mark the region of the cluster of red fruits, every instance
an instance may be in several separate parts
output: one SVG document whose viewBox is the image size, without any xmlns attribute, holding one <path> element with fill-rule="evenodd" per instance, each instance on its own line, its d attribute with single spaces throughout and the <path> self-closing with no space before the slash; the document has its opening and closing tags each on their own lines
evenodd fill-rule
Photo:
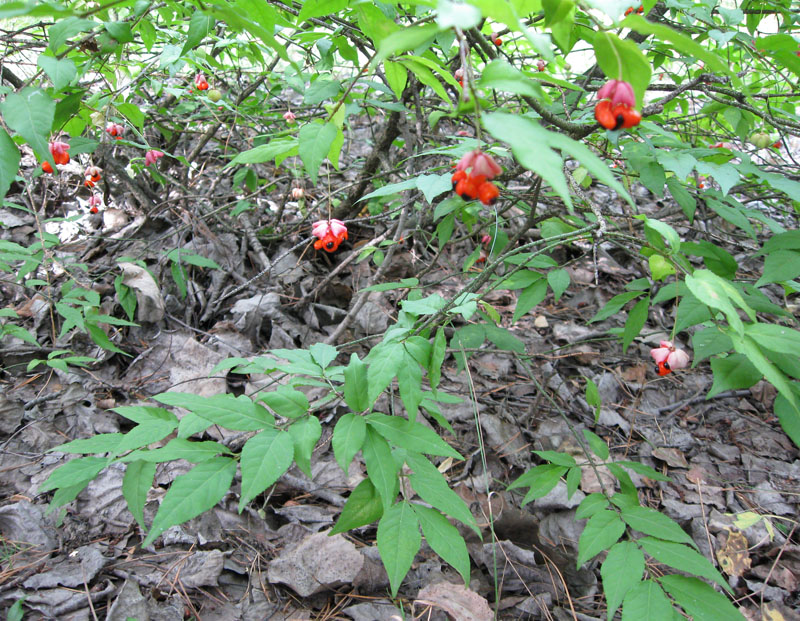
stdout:
<svg viewBox="0 0 800 621">
<path fill-rule="evenodd" d="M 70 145 L 67 143 L 59 141 L 54 141 L 49 143 L 49 149 L 54 161 L 58 165 L 63 165 L 68 164 L 70 160 L 69 152 Z M 51 165 L 48 161 L 42 162 L 42 170 L 46 173 L 53 174 L 53 169 Z"/>
<path fill-rule="evenodd" d="M 328 220 L 321 220 L 312 224 L 312 235 L 318 238 L 314 245 L 315 250 L 323 249 L 330 253 L 335 252 L 341 243 L 348 238 L 347 226 L 341 221 L 337 219 L 330 219 Z"/>
<path fill-rule="evenodd" d="M 641 121 L 641 114 L 635 110 L 635 97 L 631 85 L 627 82 L 616 80 L 609 80 L 598 92 L 598 102 L 595 107 L 595 117 L 599 124 L 609 130 L 627 129 L 638 125 Z"/>
<path fill-rule="evenodd" d="M 111 136 L 117 140 L 121 140 L 125 129 L 124 126 L 117 123 L 109 122 L 106 127 L 106 132 Z"/>
<path fill-rule="evenodd" d="M 634 7 L 630 7 L 625 11 L 624 15 L 627 16 L 634 12 L 638 14 L 642 14 L 643 12 L 643 6 L 641 5 L 636 9 L 632 8 Z"/>
<path fill-rule="evenodd" d="M 203 91 L 208 89 L 209 85 L 203 73 L 198 73 L 195 77 L 195 86 L 198 90 Z"/>
<path fill-rule="evenodd" d="M 501 167 L 495 162 L 491 156 L 476 149 L 465 154 L 455 166 L 456 170 L 451 179 L 454 191 L 464 200 L 472 200 L 477 199 L 485 205 L 492 205 L 500 195 L 499 190 L 490 180 L 502 172 Z"/>
<path fill-rule="evenodd" d="M 96 166 L 88 166 L 84 173 L 85 179 L 84 185 L 88 188 L 93 188 L 95 184 L 101 180 L 101 169 Z"/>
</svg>

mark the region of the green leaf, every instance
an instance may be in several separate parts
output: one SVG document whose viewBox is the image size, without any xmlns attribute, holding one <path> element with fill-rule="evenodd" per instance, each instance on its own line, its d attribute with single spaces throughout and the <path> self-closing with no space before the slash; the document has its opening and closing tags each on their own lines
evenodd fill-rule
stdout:
<svg viewBox="0 0 800 621">
<path fill-rule="evenodd" d="M 215 24 L 214 18 L 200 11 L 195 10 L 191 16 L 188 31 L 184 45 L 181 51 L 181 57 L 189 51 L 201 44 L 213 29 Z"/>
<path fill-rule="evenodd" d="M 58 488 L 66 488 L 82 484 L 86 484 L 97 476 L 111 461 L 109 458 L 91 457 L 84 457 L 71 460 L 55 469 L 49 476 L 45 482 L 40 485 L 37 493 L 43 493 Z"/>
<path fill-rule="evenodd" d="M 288 386 L 280 386 L 274 391 L 258 394 L 258 399 L 266 403 L 270 409 L 280 416 L 293 419 L 298 418 L 307 414 L 309 409 L 309 403 L 305 394 Z"/>
<path fill-rule="evenodd" d="M 607 620 L 611 621 L 616 611 L 629 591 L 641 582 L 645 566 L 645 560 L 643 554 L 636 544 L 630 541 L 623 541 L 615 544 L 611 547 L 606 558 L 603 562 L 601 569 L 602 584 L 607 603 Z"/>
<path fill-rule="evenodd" d="M 188 412 L 179 422 L 178 431 L 178 438 L 188 438 L 196 434 L 200 434 L 213 424 L 211 422 L 198 416 L 192 412 Z"/>
<path fill-rule="evenodd" d="M 332 442 L 335 457 L 337 462 L 346 474 L 348 471 L 349 465 L 356 454 L 361 449 L 365 439 L 366 433 L 366 423 L 363 417 L 349 413 L 342 416 L 336 424 L 333 431 Z"/>
<path fill-rule="evenodd" d="M 445 74 L 439 65 L 426 58 L 419 56 L 408 56 L 398 57 L 398 61 L 411 71 L 421 83 L 431 88 L 441 99 L 449 104 L 450 100 L 447 92 L 440 81 L 431 69 L 443 74 L 446 81 L 450 82 L 454 86 L 456 82 L 449 72 Z"/>
<path fill-rule="evenodd" d="M 296 23 L 299 25 L 303 22 L 315 18 L 322 17 L 338 13 L 347 7 L 349 3 L 348 0 L 307 0 L 302 3 L 300 12 L 297 17 Z"/>
<path fill-rule="evenodd" d="M 305 90 L 303 102 L 308 105 L 316 105 L 330 99 L 334 99 L 341 90 L 341 84 L 335 80 L 319 79 L 312 82 L 309 87 Z M 330 147 L 324 151 L 326 156 L 330 151 Z M 332 145 L 336 137 L 330 141 Z M 301 158 L 302 156 L 302 146 L 301 148 Z M 302 144 L 302 134 L 301 137 L 301 146 Z M 339 128 L 337 128 L 337 137 Z"/>
<path fill-rule="evenodd" d="M 518 298 L 513 317 L 511 322 L 516 322 L 536 306 L 542 302 L 546 296 L 547 292 L 547 280 L 540 276 L 537 280 L 525 288 L 521 293 Z"/>
<path fill-rule="evenodd" d="M 603 320 L 618 313 L 628 302 L 642 295 L 642 292 L 638 291 L 629 291 L 617 295 L 610 299 L 589 321 L 590 323 Z"/>
<path fill-rule="evenodd" d="M 579 539 L 579 550 L 576 564 L 578 568 L 585 562 L 601 552 L 608 549 L 617 542 L 625 530 L 625 525 L 615 512 L 608 510 L 601 510 L 593 515 L 588 521 Z"/>
<path fill-rule="evenodd" d="M 60 20 L 55 23 L 48 28 L 48 36 L 49 40 L 48 49 L 56 53 L 70 39 L 77 34 L 92 30 L 99 25 L 96 21 L 81 19 L 77 17 L 71 16 Z"/>
<path fill-rule="evenodd" d="M 569 467 L 555 464 L 545 464 L 536 466 L 524 473 L 509 485 L 507 489 L 510 490 L 522 487 L 529 487 L 529 491 L 526 495 L 523 501 L 523 505 L 532 500 L 544 496 L 554 488 L 562 476 Z"/>
<path fill-rule="evenodd" d="M 320 342 L 312 345 L 309 349 L 312 359 L 324 370 L 334 361 L 338 354 L 338 350 L 334 346 Z"/>
<path fill-rule="evenodd" d="M 640 333 L 644 325 L 647 320 L 650 302 L 650 297 L 647 296 L 637 302 L 628 314 L 628 317 L 623 330 L 622 338 L 623 352 L 626 352 L 629 346 Z"/>
<path fill-rule="evenodd" d="M 73 79 L 77 76 L 77 69 L 74 62 L 67 58 L 58 59 L 41 54 L 38 58 L 37 65 L 42 68 L 51 80 L 56 91 L 59 91 L 71 83 Z"/>
<path fill-rule="evenodd" d="M 254 431 L 275 426 L 275 421 L 271 414 L 263 407 L 244 395 L 235 396 L 231 394 L 224 394 L 205 397 L 188 393 L 168 392 L 153 396 L 155 400 L 168 405 L 185 408 L 193 412 L 198 416 L 228 429 L 243 431 Z"/>
<path fill-rule="evenodd" d="M 400 182 L 386 185 L 372 192 L 365 195 L 359 199 L 359 202 L 371 198 L 375 198 L 385 196 L 389 196 L 398 194 L 403 191 L 416 188 L 417 186 L 417 179 L 413 178 Z"/>
<path fill-rule="evenodd" d="M 153 521 L 150 531 L 141 546 L 147 547 L 168 528 L 185 522 L 213 508 L 223 497 L 230 487 L 236 468 L 236 461 L 226 457 L 217 457 L 199 464 L 187 473 L 176 478 L 165 495 Z"/>
<path fill-rule="evenodd" d="M 245 164 L 262 163 L 270 161 L 279 156 L 291 156 L 298 153 L 298 140 L 293 137 L 272 140 L 266 144 L 261 145 L 240 153 L 233 158 L 226 168 L 239 164 Z"/>
<path fill-rule="evenodd" d="M 419 286 L 419 279 L 411 277 L 413 278 L 406 278 L 396 282 L 381 283 L 365 287 L 360 291 L 376 291 L 380 292 L 402 288 L 413 288 Z"/>
<path fill-rule="evenodd" d="M 383 508 L 381 498 L 370 479 L 366 478 L 359 483 L 351 493 L 340 514 L 338 520 L 329 534 L 332 535 L 344 532 L 370 524 L 381 517 L 383 513 Z"/>
<path fill-rule="evenodd" d="M 103 26 L 110 36 L 119 43 L 128 43 L 134 40 L 131 29 L 131 24 L 127 22 L 118 21 L 120 22 L 104 22 Z"/>
<path fill-rule="evenodd" d="M 778 395 L 774 403 L 774 413 L 778 418 L 782 428 L 785 432 L 795 444 L 796 446 L 800 447 L 800 412 L 782 395 Z"/>
<path fill-rule="evenodd" d="M 462 456 L 442 439 L 435 431 L 419 423 L 395 416 L 389 416 L 379 413 L 371 413 L 366 418 L 367 423 L 387 440 L 396 446 L 415 452 L 464 460 Z"/>
<path fill-rule="evenodd" d="M 785 397 L 796 410 L 798 407 L 798 401 L 792 389 L 792 387 L 786 375 L 770 360 L 765 356 L 756 343 L 748 336 L 740 337 L 735 334 L 731 334 L 733 344 L 736 351 L 747 356 L 750 361 L 764 376 L 767 380 L 775 386 L 779 393 Z"/>
<path fill-rule="evenodd" d="M 180 459 L 184 459 L 193 463 L 199 463 L 212 458 L 221 453 L 230 453 L 229 449 L 215 441 L 192 441 L 179 437 L 169 441 L 165 446 L 151 450 L 137 450 L 123 457 L 118 461 L 127 462 L 139 461 L 157 463 Z"/>
<path fill-rule="evenodd" d="M 693 363 L 693 368 L 700 361 L 713 355 L 723 353 L 731 350 L 733 346 L 730 337 L 716 327 L 711 327 L 699 330 L 692 335 Z"/>
<path fill-rule="evenodd" d="M 710 398 L 724 391 L 746 388 L 754 385 L 762 378 L 762 374 L 745 355 L 736 353 L 723 358 L 716 358 L 711 360 L 711 367 L 713 372 L 714 382 L 706 398 Z"/>
<path fill-rule="evenodd" d="M 609 31 L 601 31 L 596 33 L 593 42 L 596 58 L 599 65 L 608 78 L 629 82 L 635 91 L 638 110 L 642 108 L 645 91 L 650 82 L 652 69 L 647 59 L 634 41 L 621 39 Z"/>
<path fill-rule="evenodd" d="M 727 63 L 723 62 L 717 54 L 705 48 L 688 36 L 661 24 L 648 21 L 643 17 L 634 13 L 625 18 L 621 24 L 641 34 L 648 35 L 653 34 L 656 38 L 670 43 L 672 48 L 704 62 L 708 70 L 712 72 L 733 75 L 731 68 Z"/>
<path fill-rule="evenodd" d="M 18 93 L 9 93 L 0 106 L 0 110 L 8 127 L 18 134 L 22 136 L 33 149 L 40 161 L 47 159 L 53 166 L 55 164 L 49 151 L 48 140 L 55 114 L 55 103 L 41 88 L 27 87 Z"/>
<path fill-rule="evenodd" d="M 673 480 L 652 468 L 639 462 L 629 461 L 619 461 L 614 463 L 619 466 L 623 466 L 639 474 L 654 480 L 663 481 L 669 481 Z"/>
<path fill-rule="evenodd" d="M 434 199 L 442 194 L 452 191 L 451 173 L 443 175 L 421 175 L 416 178 L 416 186 L 423 194 L 428 203 L 432 203 Z"/>
<path fill-rule="evenodd" d="M 622 509 L 621 518 L 632 528 L 647 535 L 658 537 L 665 540 L 681 543 L 687 543 L 694 546 L 692 538 L 686 533 L 681 528 L 676 522 L 667 516 L 653 509 L 641 506 Z"/>
<path fill-rule="evenodd" d="M 88 438 L 75 440 L 55 447 L 48 450 L 48 452 L 57 452 L 77 454 L 86 454 L 114 452 L 123 436 L 121 433 L 109 433 L 107 434 L 99 434 Z"/>
<path fill-rule="evenodd" d="M 124 435 L 116 447 L 116 453 L 120 453 L 145 446 L 152 443 L 160 441 L 173 432 L 178 426 L 177 417 L 173 420 L 155 420 L 143 423 L 138 425 Z"/>
<path fill-rule="evenodd" d="M 350 362 L 344 370 L 344 396 L 345 402 L 352 411 L 357 412 L 361 412 L 370 407 L 370 402 L 368 393 L 367 372 L 367 365 L 357 357 L 356 353 L 351 354 Z"/>
<path fill-rule="evenodd" d="M 662 586 L 689 615 L 697 621 L 744 621 L 745 617 L 738 610 L 728 599 L 705 583 L 696 578 L 678 575 L 663 576 L 660 580 Z"/>
<path fill-rule="evenodd" d="M 23 595 L 15 602 L 9 607 L 6 616 L 6 621 L 22 621 L 24 616 L 23 604 L 27 596 Z"/>
<path fill-rule="evenodd" d="M 143 110 L 140 106 L 132 103 L 121 103 L 116 106 L 118 111 L 135 126 L 142 130 L 144 125 L 145 117 Z"/>
<path fill-rule="evenodd" d="M 480 532 L 474 517 L 462 498 L 451 489 L 442 473 L 426 458 L 418 453 L 406 450 L 404 458 L 406 463 L 412 471 L 409 477 L 409 482 L 416 493 L 425 501 L 443 513 L 458 520 L 475 531 L 480 537 Z"/>
<path fill-rule="evenodd" d="M 568 271 L 560 268 L 558 269 L 550 270 L 547 274 L 547 281 L 554 294 L 554 298 L 555 302 L 558 302 L 561 296 L 569 286 L 570 282 L 570 277 Z"/>
<path fill-rule="evenodd" d="M 800 276 L 800 252 L 795 252 L 791 250 L 778 250 L 769 253 L 764 261 L 764 270 L 760 277 L 756 283 L 756 287 L 761 287 L 772 282 L 782 282 L 787 280 L 791 280 Z"/>
<path fill-rule="evenodd" d="M 586 496 L 581 502 L 576 511 L 576 519 L 585 519 L 593 515 L 609 506 L 608 500 L 603 494 L 597 493 L 593 493 Z"/>
<path fill-rule="evenodd" d="M 501 58 L 496 58 L 484 67 L 477 85 L 480 88 L 489 88 L 517 94 L 532 97 L 538 99 L 544 99 L 541 87 L 537 82 Z"/>
<path fill-rule="evenodd" d="M 379 522 L 377 532 L 377 543 L 379 552 L 390 581 L 392 598 L 396 596 L 399 588 L 421 546 L 420 524 L 416 514 L 410 503 L 403 501 L 392 506 L 385 511 Z"/>
<path fill-rule="evenodd" d="M 362 449 L 362 453 L 369 477 L 375 486 L 383 502 L 384 509 L 388 509 L 397 495 L 399 487 L 398 476 L 399 468 L 393 459 L 389 445 L 386 440 L 382 437 L 372 428 L 368 427 Z"/>
<path fill-rule="evenodd" d="M 432 348 L 430 361 L 430 365 L 428 369 L 428 377 L 431 388 L 434 389 L 438 386 L 441 378 L 441 370 L 446 354 L 446 335 L 441 327 L 436 334 Z"/>
<path fill-rule="evenodd" d="M 412 424 L 416 424 L 415 421 L 418 411 L 419 406 L 423 399 L 423 393 L 421 388 L 422 382 L 422 370 L 418 361 L 413 358 L 408 351 L 404 352 L 403 361 L 397 369 L 398 390 L 409 420 Z"/>
<path fill-rule="evenodd" d="M 17 174 L 21 156 L 18 148 L 5 130 L 0 127 L 0 202 L 4 198 Z"/>
<path fill-rule="evenodd" d="M 607 443 L 604 440 L 588 429 L 584 429 L 583 432 L 584 437 L 589 444 L 589 446 L 592 452 L 603 460 L 607 460 L 609 457 L 609 451 Z"/>
<path fill-rule="evenodd" d="M 243 510 L 246 504 L 269 487 L 288 470 L 292 463 L 295 450 L 292 436 L 286 431 L 275 429 L 266 429 L 248 440 L 244 445 L 241 452 L 241 473 L 242 478 L 241 493 L 239 504 L 239 513 Z"/>
<path fill-rule="evenodd" d="M 738 305 L 751 315 L 751 319 L 755 319 L 754 313 L 746 304 L 739 293 L 732 285 L 709 270 L 695 270 L 694 273 L 685 277 L 685 283 L 693 295 L 701 302 L 712 308 L 720 310 L 724 313 L 730 325 L 737 333 L 742 334 L 744 328 L 741 320 L 731 301 L 732 297 Z"/>
<path fill-rule="evenodd" d="M 546 138 L 549 133 L 529 119 L 502 113 L 493 113 L 482 116 L 483 124 L 489 132 L 498 139 L 507 142 L 511 147 L 516 160 L 520 164 L 540 176 L 571 209 L 572 201 L 563 172 L 563 160 L 561 155 L 552 149 Z M 536 149 L 529 148 L 533 144 L 537 145 Z"/>
<path fill-rule="evenodd" d="M 789 327 L 772 324 L 756 323 L 745 325 L 745 333 L 758 343 L 759 347 L 764 349 L 792 355 L 797 355 L 800 351 L 800 332 Z"/>
<path fill-rule="evenodd" d="M 299 132 L 299 154 L 313 185 L 316 185 L 319 168 L 327 155 L 337 134 L 337 127 L 331 123 L 311 123 L 302 127 Z"/>
<path fill-rule="evenodd" d="M 402 29 L 395 32 L 386 37 L 380 42 L 375 60 L 373 62 L 378 63 L 383 61 L 393 55 L 418 48 L 429 41 L 431 41 L 440 29 L 438 25 L 431 23 L 421 25 Z"/>
<path fill-rule="evenodd" d="M 570 454 L 549 450 L 535 450 L 532 452 L 541 458 L 550 462 L 553 464 L 562 466 L 571 467 L 577 465 L 575 460 Z"/>
<path fill-rule="evenodd" d="M 695 550 L 683 544 L 663 540 L 651 537 L 645 537 L 638 540 L 638 542 L 648 554 L 658 561 L 678 570 L 715 581 L 726 590 L 732 593 L 731 589 L 726 580 L 712 564 L 705 557 Z"/>
<path fill-rule="evenodd" d="M 133 461 L 127 465 L 123 478 L 122 487 L 122 492 L 127 504 L 129 510 L 132 514 L 141 528 L 145 528 L 143 512 L 147 499 L 147 495 L 152 486 L 157 466 L 156 463 L 151 463 L 143 461 Z"/>
<path fill-rule="evenodd" d="M 367 372 L 368 400 L 371 405 L 392 381 L 403 358 L 404 349 L 401 343 L 395 342 L 390 342 L 375 348 L 370 352 L 370 363 Z"/>
<path fill-rule="evenodd" d="M 697 207 L 695 199 L 682 183 L 675 177 L 669 177 L 666 181 L 667 188 L 672 196 L 679 205 L 689 221 L 690 225 L 693 221 L 695 212 Z"/>
<path fill-rule="evenodd" d="M 402 95 L 407 83 L 408 77 L 407 71 L 401 64 L 391 61 L 385 60 L 383 64 L 386 77 L 388 83 L 398 100 L 402 100 Z"/>
<path fill-rule="evenodd" d="M 646 619 L 659 620 L 674 620 L 675 612 L 670 602 L 659 585 L 652 580 L 645 580 L 631 588 L 626 595 L 623 602 L 622 621 L 641 621 Z"/>
<path fill-rule="evenodd" d="M 413 508 L 417 516 L 428 545 L 443 559 L 459 572 L 464 581 L 465 585 L 469 585 L 470 575 L 470 560 L 465 541 L 456 527 L 451 524 L 442 514 L 435 510 L 415 503 Z"/>
<path fill-rule="evenodd" d="M 294 441 L 294 459 L 300 469 L 310 478 L 312 477 L 310 461 L 315 446 L 321 436 L 322 429 L 318 418 L 314 416 L 308 416 L 295 422 L 290 426 L 288 431 Z"/>
</svg>

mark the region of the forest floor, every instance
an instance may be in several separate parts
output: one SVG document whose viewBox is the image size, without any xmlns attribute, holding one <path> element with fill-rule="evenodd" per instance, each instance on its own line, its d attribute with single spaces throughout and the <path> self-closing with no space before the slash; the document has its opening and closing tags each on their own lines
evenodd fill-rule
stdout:
<svg viewBox="0 0 800 621">
<path fill-rule="evenodd" d="M 49 494 L 36 491 L 52 471 L 73 456 L 48 451 L 66 441 L 129 429 L 112 408 L 140 404 L 163 391 L 252 394 L 267 382 L 265 377 L 210 371 L 228 356 L 251 358 L 273 348 L 305 348 L 328 338 L 377 268 L 370 260 L 356 261 L 359 246 L 386 231 L 366 224 L 350 226 L 350 240 L 331 256 L 309 247 L 304 208 L 318 204 L 262 200 L 239 216 L 201 213 L 153 186 L 150 191 L 164 193 L 161 212 L 147 214 L 121 191 L 100 216 L 83 215 L 58 251 L 56 259 L 86 264 L 86 272 L 69 271 L 101 295 L 103 312 L 121 317 L 112 284 L 122 256 L 144 260 L 163 284 L 154 288 L 137 272 L 125 276 L 139 294 L 138 327 L 108 328 L 111 339 L 127 356 L 101 349 L 79 330 L 47 350 L 7 336 L 0 348 L 0 612 L 21 601 L 27 619 L 138 621 L 326 619 L 375 620 L 404 618 L 453 619 L 606 619 L 597 558 L 576 570 L 577 541 L 584 521 L 574 519 L 575 508 L 585 496 L 615 482 L 602 467 L 599 478 L 587 467 L 579 489 L 569 499 L 562 481 L 546 496 L 521 507 L 522 493 L 504 491 L 508 484 L 539 461 L 532 450 L 580 451 L 576 437 L 589 428 L 609 443 L 611 459 L 640 461 L 670 477 L 663 483 L 629 472 L 643 503 L 679 521 L 701 550 L 729 579 L 741 610 L 751 619 L 799 619 L 800 552 L 796 532 L 800 486 L 800 457 L 771 412 L 776 391 L 763 381 L 748 389 L 726 390 L 706 399 L 713 380 L 708 362 L 659 378 L 648 351 L 670 335 L 673 307 L 655 305 L 641 334 L 624 353 L 613 330 L 625 324 L 624 312 L 592 324 L 588 320 L 628 283 L 647 274 L 639 261 L 609 245 L 564 248 L 553 255 L 569 272 L 571 285 L 557 301 L 552 294 L 512 326 L 517 291 L 494 290 L 485 297 L 525 352 L 505 351 L 487 341 L 471 349 L 467 370 L 460 370 L 451 351 L 444 362 L 440 390 L 459 399 L 440 408 L 456 435 L 435 428 L 468 460 L 440 466 L 452 486 L 469 505 L 482 528 L 483 540 L 464 531 L 473 565 L 469 587 L 424 544 L 394 603 L 377 553 L 375 525 L 327 538 L 348 494 L 365 475 L 359 456 L 345 475 L 337 465 L 329 442 L 335 421 L 348 409 L 334 401 L 317 409 L 324 433 L 312 460 L 313 480 L 294 466 L 274 487 L 238 514 L 236 484 L 215 509 L 165 533 L 152 548 L 141 549 L 142 533 L 122 498 L 122 464 L 109 466 L 71 504 L 48 512 Z M 420 276 L 426 292 L 450 298 L 481 270 L 480 263 L 462 274 L 462 261 L 480 244 L 481 233 L 465 234 L 438 254 L 413 227 L 426 223 L 421 213 L 383 276 L 385 282 Z M 353 352 L 364 355 L 396 317 L 404 288 L 373 293 L 339 339 L 341 363 Z M 29 331 L 44 336 L 51 330 L 51 310 L 41 297 L 28 297 L 18 287 L 2 286 L 3 306 L 14 307 Z M 166 250 L 174 248 L 216 261 L 222 270 L 187 265 L 188 294 L 183 299 L 170 279 Z M 32 245 L 40 225 L 33 214 L 2 208 L 0 239 Z M 85 368 L 26 370 L 29 362 L 61 348 L 98 360 Z M 148 524 L 171 481 L 191 467 L 186 461 L 161 464 L 144 513 Z M 48 216 L 84 213 L 64 181 L 51 181 Z M 637 199 L 656 217 L 677 207 L 636 188 Z M 208 438 L 240 447 L 241 434 L 211 427 Z M 585 398 L 586 377 L 597 385 L 600 398 L 599 419 Z M 299 225 L 287 234 L 273 235 L 276 211 Z M 271 273 L 230 297 L 223 297 L 266 266 Z M 393 404 L 384 396 L 375 409 L 391 414 Z M 313 406 L 323 389 L 304 387 Z M 51 283 L 59 287 L 68 276 L 52 272 Z M 616 201 L 593 188 L 594 195 L 610 204 Z M 690 349 L 688 332 L 675 340 Z"/>
</svg>

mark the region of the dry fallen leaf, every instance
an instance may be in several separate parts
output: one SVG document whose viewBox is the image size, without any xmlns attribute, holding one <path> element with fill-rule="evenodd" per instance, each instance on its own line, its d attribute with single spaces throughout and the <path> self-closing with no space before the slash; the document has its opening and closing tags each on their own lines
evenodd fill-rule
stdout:
<svg viewBox="0 0 800 621">
<path fill-rule="evenodd" d="M 716 556 L 722 571 L 731 576 L 741 576 L 749 570 L 751 565 L 751 559 L 749 555 L 747 538 L 739 531 L 728 531 L 728 536 L 725 544 L 723 548 L 717 550 Z"/>
<path fill-rule="evenodd" d="M 667 463 L 669 466 L 677 468 L 688 468 L 688 463 L 682 452 L 675 448 L 657 447 L 659 448 L 654 449 L 652 455 L 656 458 Z"/>
<path fill-rule="evenodd" d="M 415 606 L 433 606 L 441 609 L 453 618 L 459 621 L 492 621 L 493 613 L 486 600 L 476 593 L 459 584 L 453 584 L 445 582 L 440 582 L 423 588 L 419 593 L 415 602 Z"/>
<path fill-rule="evenodd" d="M 163 319 L 165 311 L 164 301 L 160 289 L 151 274 L 145 269 L 132 263 L 125 262 L 119 264 L 123 272 L 123 284 L 135 290 L 137 299 L 136 318 L 142 322 L 156 322 Z"/>
</svg>

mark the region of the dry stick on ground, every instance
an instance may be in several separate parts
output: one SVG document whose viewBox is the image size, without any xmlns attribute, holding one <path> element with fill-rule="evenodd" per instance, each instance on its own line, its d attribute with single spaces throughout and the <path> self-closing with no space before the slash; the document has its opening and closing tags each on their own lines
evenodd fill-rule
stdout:
<svg viewBox="0 0 800 621">
<path fill-rule="evenodd" d="M 400 134 L 399 122 L 401 117 L 399 112 L 395 111 L 390 114 L 387 122 L 372 151 L 366 160 L 361 171 L 359 182 L 351 191 L 347 197 L 334 211 L 333 217 L 337 219 L 348 219 L 356 203 L 364 194 L 371 181 L 371 178 L 377 170 L 380 163 L 380 154 L 388 151 L 392 143 Z"/>
<path fill-rule="evenodd" d="M 378 269 L 368 282 L 368 287 L 378 282 L 391 264 L 391 260 L 395 252 L 399 246 L 399 240 L 403 232 L 409 206 L 413 203 L 413 199 L 407 202 L 402 211 L 394 229 L 394 244 L 390 246 L 383 261 Z M 342 320 L 335 330 L 324 342 L 328 344 L 333 344 L 344 332 L 368 299 L 370 291 L 362 290 L 358 298 L 353 304 L 347 314 Z"/>
</svg>

